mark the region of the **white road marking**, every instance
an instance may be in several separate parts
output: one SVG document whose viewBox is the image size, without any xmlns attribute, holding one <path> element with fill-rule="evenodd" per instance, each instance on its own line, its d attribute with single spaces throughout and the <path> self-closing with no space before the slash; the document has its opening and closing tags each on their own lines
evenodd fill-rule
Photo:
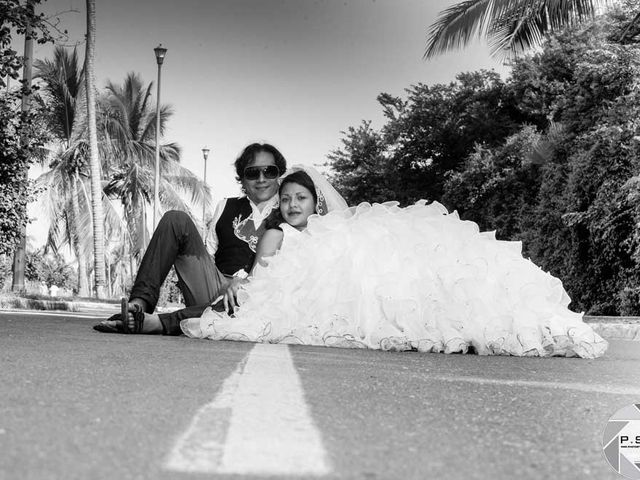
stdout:
<svg viewBox="0 0 640 480">
<path fill-rule="evenodd" d="M 631 386 L 617 385 L 606 385 L 564 382 L 553 382 L 520 380 L 496 379 L 464 376 L 438 376 L 429 378 L 432 380 L 451 382 L 465 382 L 478 384 L 497 385 L 524 387 L 544 388 L 574 390 L 589 393 L 602 393 L 620 395 L 629 395 L 640 396 L 640 388 Z"/>
<path fill-rule="evenodd" d="M 330 467 L 320 434 L 310 417 L 298 376 L 287 345 L 256 344 L 242 365 L 225 381 L 221 390 L 214 400 L 199 410 L 187 430 L 177 441 L 165 465 L 167 469 L 186 472 L 263 475 L 270 476 L 302 475 L 321 476 L 330 473 Z"/>
</svg>

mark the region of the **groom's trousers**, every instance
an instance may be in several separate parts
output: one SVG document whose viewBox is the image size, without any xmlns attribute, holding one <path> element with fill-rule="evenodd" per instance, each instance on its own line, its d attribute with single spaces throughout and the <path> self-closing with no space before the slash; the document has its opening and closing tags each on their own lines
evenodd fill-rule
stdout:
<svg viewBox="0 0 640 480">
<path fill-rule="evenodd" d="M 147 313 L 151 313 L 155 310 L 159 297 L 160 289 L 172 266 L 174 266 L 179 280 L 178 284 L 183 296 L 186 308 L 174 312 L 158 314 L 163 327 L 163 333 L 167 335 L 181 335 L 180 321 L 186 318 L 199 317 L 208 306 L 223 292 L 228 280 L 217 268 L 213 258 L 208 252 L 196 226 L 186 213 L 179 211 L 169 211 L 163 215 L 152 237 L 144 255 L 129 297 L 130 299 L 139 298 L 147 303 Z"/>
</svg>

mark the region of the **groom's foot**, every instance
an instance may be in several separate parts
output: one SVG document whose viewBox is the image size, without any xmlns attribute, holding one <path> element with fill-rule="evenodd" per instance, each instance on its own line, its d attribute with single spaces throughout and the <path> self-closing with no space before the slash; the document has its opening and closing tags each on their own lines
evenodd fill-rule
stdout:
<svg viewBox="0 0 640 480">
<path fill-rule="evenodd" d="M 140 298 L 131 298 L 128 303 L 130 310 L 132 305 L 139 305 L 142 311 L 146 312 L 147 310 L 148 305 L 146 301 Z"/>
<path fill-rule="evenodd" d="M 145 318 L 142 327 L 142 331 L 139 333 L 146 334 L 162 334 L 163 330 L 162 323 L 161 323 L 157 314 L 149 314 L 145 313 Z M 125 333 L 122 320 L 105 320 L 93 326 L 93 328 L 98 331 L 105 333 Z M 128 315 L 130 323 L 133 321 L 131 311 Z"/>
</svg>

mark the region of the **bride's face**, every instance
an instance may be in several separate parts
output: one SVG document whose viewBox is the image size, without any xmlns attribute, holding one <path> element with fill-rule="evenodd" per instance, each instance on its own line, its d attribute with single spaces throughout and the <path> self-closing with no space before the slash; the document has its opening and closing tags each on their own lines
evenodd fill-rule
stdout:
<svg viewBox="0 0 640 480">
<path fill-rule="evenodd" d="M 307 221 L 309 216 L 315 213 L 315 201 L 311 192 L 304 186 L 294 183 L 286 183 L 282 189 L 280 196 L 280 211 L 285 221 L 292 226 L 299 230 L 304 230 L 307 225 Z"/>
</svg>

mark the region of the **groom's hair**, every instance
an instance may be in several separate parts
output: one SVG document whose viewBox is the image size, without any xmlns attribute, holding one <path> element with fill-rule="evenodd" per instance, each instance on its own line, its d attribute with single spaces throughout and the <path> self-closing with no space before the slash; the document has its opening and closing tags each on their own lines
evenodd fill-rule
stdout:
<svg viewBox="0 0 640 480">
<path fill-rule="evenodd" d="M 235 160 L 234 164 L 236 172 L 236 180 L 241 183 L 243 179 L 245 169 L 255 158 L 258 153 L 263 152 L 272 154 L 275 160 L 275 162 L 281 176 L 287 170 L 286 161 L 284 157 L 277 148 L 269 144 L 254 143 L 247 146 L 242 152 L 239 157 Z"/>
</svg>

